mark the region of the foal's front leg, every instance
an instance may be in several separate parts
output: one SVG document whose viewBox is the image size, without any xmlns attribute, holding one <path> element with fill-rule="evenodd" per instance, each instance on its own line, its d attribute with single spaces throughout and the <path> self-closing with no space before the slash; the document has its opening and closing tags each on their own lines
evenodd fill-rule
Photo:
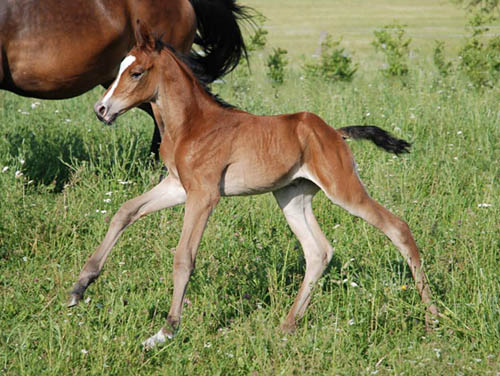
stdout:
<svg viewBox="0 0 500 376">
<path fill-rule="evenodd" d="M 102 242 L 83 267 L 78 280 L 74 285 L 70 294 L 70 300 L 68 306 L 71 307 L 78 304 L 89 284 L 93 282 L 99 275 L 110 252 L 124 230 L 138 219 L 152 212 L 177 205 L 186 201 L 186 193 L 179 180 L 171 175 L 162 181 L 151 190 L 139 196 L 124 203 L 112 219 L 107 234 Z"/>
<path fill-rule="evenodd" d="M 143 342 L 144 348 L 151 348 L 158 344 L 164 343 L 167 338 L 173 338 L 180 324 L 180 320 L 182 308 L 182 304 L 187 285 L 191 274 L 194 269 L 197 250 L 209 217 L 212 211 L 215 207 L 219 199 L 219 193 L 209 194 L 206 192 L 199 191 L 197 192 L 188 192 L 185 209 L 184 222 L 180 239 L 175 253 L 173 267 L 173 276 L 174 288 L 171 306 L 167 319 L 167 326 L 163 328 L 157 333 Z"/>
</svg>

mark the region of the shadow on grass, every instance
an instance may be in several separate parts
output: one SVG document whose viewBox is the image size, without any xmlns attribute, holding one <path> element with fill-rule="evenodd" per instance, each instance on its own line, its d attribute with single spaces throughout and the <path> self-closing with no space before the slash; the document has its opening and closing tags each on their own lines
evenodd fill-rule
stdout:
<svg viewBox="0 0 500 376">
<path fill-rule="evenodd" d="M 82 162 L 87 162 L 91 164 L 97 174 L 108 173 L 115 168 L 124 169 L 133 174 L 137 167 L 136 160 L 143 161 L 150 160 L 149 149 L 149 140 L 145 140 L 137 130 L 121 130 L 113 129 L 114 134 L 110 137 L 107 130 L 109 141 L 103 144 L 97 143 L 104 138 L 90 132 L 84 127 L 64 127 L 41 124 L 35 128 L 27 126 L 10 129 L 5 136 L 8 146 L 9 154 L 14 158 L 24 159 L 22 171 L 28 180 L 33 180 L 35 184 L 41 184 L 52 187 L 54 192 L 60 192 L 71 179 L 73 168 Z"/>
</svg>

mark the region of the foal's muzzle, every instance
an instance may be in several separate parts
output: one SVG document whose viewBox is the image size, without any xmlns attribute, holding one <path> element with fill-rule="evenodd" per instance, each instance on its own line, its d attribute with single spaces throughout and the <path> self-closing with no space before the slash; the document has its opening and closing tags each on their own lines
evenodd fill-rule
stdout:
<svg viewBox="0 0 500 376">
<path fill-rule="evenodd" d="M 99 101 L 95 104 L 94 108 L 94 112 L 96 113 L 98 119 L 108 125 L 111 125 L 114 121 L 118 115 L 117 113 L 110 113 L 109 108 L 107 105 Z"/>
</svg>

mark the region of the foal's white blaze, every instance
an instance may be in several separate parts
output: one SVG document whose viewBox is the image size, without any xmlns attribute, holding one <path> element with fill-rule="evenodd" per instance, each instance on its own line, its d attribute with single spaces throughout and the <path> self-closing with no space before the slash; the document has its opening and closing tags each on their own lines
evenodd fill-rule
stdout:
<svg viewBox="0 0 500 376">
<path fill-rule="evenodd" d="M 102 104 L 106 104 L 106 103 L 113 94 L 120 80 L 121 76 L 126 69 L 136 60 L 136 57 L 132 55 L 128 55 L 130 56 L 125 57 L 123 61 L 121 62 L 118 75 L 111 87 L 101 102 Z"/>
</svg>

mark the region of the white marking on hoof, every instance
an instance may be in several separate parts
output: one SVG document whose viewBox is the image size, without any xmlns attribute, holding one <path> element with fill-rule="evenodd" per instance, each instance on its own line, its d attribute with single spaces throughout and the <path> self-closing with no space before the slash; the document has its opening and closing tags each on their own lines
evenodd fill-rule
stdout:
<svg viewBox="0 0 500 376">
<path fill-rule="evenodd" d="M 157 345 L 160 345 L 165 343 L 166 342 L 166 338 L 171 339 L 175 336 L 170 333 L 164 333 L 163 328 L 162 328 L 153 336 L 142 342 L 143 347 L 147 350 L 151 349 Z"/>
<path fill-rule="evenodd" d="M 70 308 L 75 306 L 78 305 L 79 301 L 79 297 L 73 294 L 70 297 L 70 301 L 68 303 L 67 307 Z"/>
</svg>

